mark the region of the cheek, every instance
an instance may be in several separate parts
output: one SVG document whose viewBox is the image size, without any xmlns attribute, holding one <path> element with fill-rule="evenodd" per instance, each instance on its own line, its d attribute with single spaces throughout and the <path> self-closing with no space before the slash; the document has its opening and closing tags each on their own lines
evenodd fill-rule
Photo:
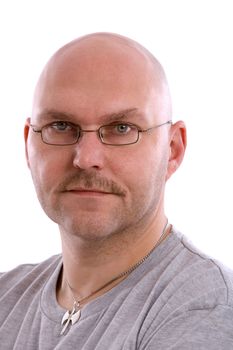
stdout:
<svg viewBox="0 0 233 350">
<path fill-rule="evenodd" d="M 146 187 L 150 187 L 154 180 L 155 175 L 158 170 L 157 167 L 157 161 L 155 157 L 147 151 L 143 153 L 143 150 L 132 150 L 132 152 L 128 152 L 114 158 L 114 162 L 112 162 L 113 170 L 117 180 L 122 182 L 127 187 L 130 192 L 136 192 L 140 193 L 144 188 L 144 191 Z"/>
<path fill-rule="evenodd" d="M 159 190 L 159 187 L 163 187 L 165 183 L 167 170 L 168 161 L 168 157 L 166 149 L 163 150 L 155 149 L 155 147 L 151 148 L 148 147 L 146 151 L 141 154 L 137 159 L 138 159 L 136 163 L 134 174 L 135 180 L 139 186 L 143 187 L 146 191 L 152 195 L 154 192 Z"/>
<path fill-rule="evenodd" d="M 59 181 L 60 175 L 64 170 L 64 163 L 66 159 L 62 154 L 62 152 L 52 152 L 46 147 L 35 147 L 33 144 L 28 150 L 28 154 L 29 166 L 31 171 L 32 177 L 36 187 L 37 191 L 44 192 L 49 192 L 51 187 L 52 187 Z"/>
</svg>

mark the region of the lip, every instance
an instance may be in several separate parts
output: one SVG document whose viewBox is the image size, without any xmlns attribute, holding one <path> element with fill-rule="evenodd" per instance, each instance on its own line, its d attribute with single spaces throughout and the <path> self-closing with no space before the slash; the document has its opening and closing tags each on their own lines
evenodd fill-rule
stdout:
<svg viewBox="0 0 233 350">
<path fill-rule="evenodd" d="M 73 194 L 81 196 L 102 196 L 106 195 L 113 194 L 113 193 L 105 191 L 98 189 L 91 189 L 77 188 L 73 188 L 75 189 L 70 189 L 66 192 Z"/>
</svg>

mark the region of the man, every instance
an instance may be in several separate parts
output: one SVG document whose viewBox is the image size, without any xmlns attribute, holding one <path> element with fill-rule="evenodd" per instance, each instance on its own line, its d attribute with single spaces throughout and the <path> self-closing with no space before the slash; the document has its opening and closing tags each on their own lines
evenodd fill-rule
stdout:
<svg viewBox="0 0 233 350">
<path fill-rule="evenodd" d="M 144 47 L 129 39 L 115 34 L 97 33 L 77 39 L 59 50 L 49 61 L 42 73 L 36 88 L 31 118 L 27 120 L 25 127 L 26 156 L 39 200 L 45 212 L 59 227 L 62 245 L 62 256 L 56 256 L 36 265 L 24 265 L 0 276 L 0 343 L 2 349 L 44 349 L 126 350 L 135 349 L 145 350 L 160 349 L 233 349 L 233 275 L 194 248 L 167 220 L 164 210 L 164 192 L 166 182 L 182 162 L 186 144 L 186 130 L 183 122 L 172 123 L 171 101 L 164 71 L 158 61 Z"/>
</svg>

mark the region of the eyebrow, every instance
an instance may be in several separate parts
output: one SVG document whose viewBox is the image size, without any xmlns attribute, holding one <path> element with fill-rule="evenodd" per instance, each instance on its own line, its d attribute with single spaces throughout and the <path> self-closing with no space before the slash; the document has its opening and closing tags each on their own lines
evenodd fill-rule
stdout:
<svg viewBox="0 0 233 350">
<path fill-rule="evenodd" d="M 62 112 L 54 109 L 46 109 L 44 110 L 38 114 L 39 119 L 43 121 L 47 121 L 48 119 L 53 120 L 71 121 L 76 118 L 75 115 L 66 112 Z M 116 112 L 112 113 L 108 113 L 101 116 L 100 119 L 106 122 L 109 123 L 120 120 L 125 119 L 130 116 L 132 112 L 138 111 L 138 108 L 134 107 L 135 108 L 130 108 Z"/>
</svg>

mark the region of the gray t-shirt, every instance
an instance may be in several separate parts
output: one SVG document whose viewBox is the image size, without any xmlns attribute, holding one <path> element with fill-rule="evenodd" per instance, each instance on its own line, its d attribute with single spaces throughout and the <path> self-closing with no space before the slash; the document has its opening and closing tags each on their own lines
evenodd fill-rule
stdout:
<svg viewBox="0 0 233 350">
<path fill-rule="evenodd" d="M 61 320 L 65 310 L 60 307 L 56 300 L 56 283 L 62 264 L 62 256 L 55 256 L 37 265 L 23 265 L 9 272 L 0 275 L 0 350 L 61 350 L 110 350 L 172 350 L 228 350 L 233 349 L 233 273 L 198 251 L 180 234 L 174 231 L 169 237 L 157 247 L 150 257 L 123 281 L 107 293 L 89 303 L 82 309 L 81 318 L 77 323 L 70 327 L 65 335 L 60 335 L 62 327 Z"/>
</svg>

